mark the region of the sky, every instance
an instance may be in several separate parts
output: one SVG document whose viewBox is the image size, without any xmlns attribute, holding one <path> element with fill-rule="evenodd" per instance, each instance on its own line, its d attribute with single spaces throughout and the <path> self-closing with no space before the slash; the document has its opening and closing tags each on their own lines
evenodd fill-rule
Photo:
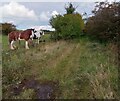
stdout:
<svg viewBox="0 0 120 101">
<path fill-rule="evenodd" d="M 61 14 L 62 15 L 66 13 L 65 9 L 63 8 L 69 3 L 67 2 L 60 2 L 62 1 L 56 2 L 42 2 L 34 0 L 34 2 L 29 0 L 29 2 L 24 0 L 24 2 L 18 2 L 14 0 L 15 1 L 4 0 L 4 2 L 0 2 L 0 24 L 1 22 L 4 23 L 4 22 L 13 23 L 15 26 L 16 24 L 17 29 L 24 29 L 22 30 L 29 28 L 34 28 L 51 29 L 52 31 L 51 25 L 50 27 L 49 21 L 51 17 L 57 15 L 57 14 Z M 89 17 L 92 13 L 90 12 L 94 9 L 95 3 L 93 2 L 72 2 L 75 7 L 77 7 L 76 12 L 78 12 L 82 15 L 86 11 Z M 88 0 L 84 0 L 86 1 Z"/>
</svg>

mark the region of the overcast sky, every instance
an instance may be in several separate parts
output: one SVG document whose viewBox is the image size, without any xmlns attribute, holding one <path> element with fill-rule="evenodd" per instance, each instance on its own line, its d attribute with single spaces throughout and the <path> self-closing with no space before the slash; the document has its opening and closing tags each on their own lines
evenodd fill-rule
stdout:
<svg viewBox="0 0 120 101">
<path fill-rule="evenodd" d="M 2 16 L 0 18 L 0 22 L 10 22 L 16 25 L 18 29 L 25 29 L 33 27 L 42 26 L 47 26 L 48 28 L 49 23 L 49 19 L 53 16 L 57 14 L 65 14 L 66 12 L 64 8 L 65 4 L 67 4 L 67 2 L 36 2 L 38 1 L 34 2 L 17 2 L 14 1 L 10 2 L 4 2 L 0 3 L 0 14 L 2 14 Z M 76 11 L 80 13 L 80 14 L 84 14 L 82 13 L 87 12 L 88 15 L 91 15 L 91 11 L 94 9 L 95 3 L 93 2 L 73 2 L 73 4 L 75 7 L 78 6 Z"/>
</svg>

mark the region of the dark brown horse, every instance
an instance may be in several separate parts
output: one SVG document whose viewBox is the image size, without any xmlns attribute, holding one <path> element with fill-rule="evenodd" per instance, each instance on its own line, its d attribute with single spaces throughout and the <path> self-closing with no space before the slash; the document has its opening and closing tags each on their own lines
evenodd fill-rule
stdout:
<svg viewBox="0 0 120 101">
<path fill-rule="evenodd" d="M 34 35 L 34 29 L 27 29 L 27 30 L 20 32 L 16 31 L 12 31 L 12 32 L 8 34 L 9 42 L 10 46 L 11 47 L 9 48 L 14 50 L 15 49 L 15 45 L 13 45 L 15 41 L 20 40 L 25 40 L 26 41 L 25 46 L 26 49 L 29 49 L 28 42 L 29 40 L 33 39 Z"/>
</svg>

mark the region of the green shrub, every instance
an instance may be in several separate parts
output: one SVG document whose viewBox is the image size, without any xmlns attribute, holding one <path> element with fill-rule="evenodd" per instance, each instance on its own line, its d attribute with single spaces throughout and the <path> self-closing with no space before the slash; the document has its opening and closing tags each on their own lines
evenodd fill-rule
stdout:
<svg viewBox="0 0 120 101">
<path fill-rule="evenodd" d="M 115 41 L 119 39 L 118 38 L 120 29 L 119 23 L 120 25 L 120 3 L 116 3 L 118 2 L 111 4 L 108 3 L 110 2 L 101 2 L 98 4 L 96 4 L 96 6 L 94 10 L 93 11 L 94 16 L 93 16 L 89 18 L 88 18 L 85 28 L 87 33 L 92 39 L 99 40 L 103 42 L 111 41 Z"/>
<path fill-rule="evenodd" d="M 54 33 L 53 38 L 58 39 L 70 39 L 78 37 L 82 34 L 82 30 L 84 29 L 84 23 L 80 14 L 76 13 L 77 14 L 68 14 L 62 15 L 64 16 L 58 15 L 58 16 L 54 18 L 55 17 L 51 18 L 50 23 L 51 24 L 54 29 L 55 27 L 55 35 Z"/>
</svg>

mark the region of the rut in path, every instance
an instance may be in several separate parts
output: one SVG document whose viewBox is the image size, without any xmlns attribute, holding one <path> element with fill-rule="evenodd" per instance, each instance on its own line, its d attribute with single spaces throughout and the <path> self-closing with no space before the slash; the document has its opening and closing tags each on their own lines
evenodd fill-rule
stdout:
<svg viewBox="0 0 120 101">
<path fill-rule="evenodd" d="M 22 82 L 16 85 L 11 86 L 13 87 L 9 87 L 11 88 L 12 96 L 20 95 L 20 93 L 24 91 L 26 89 L 33 89 L 35 93 L 34 97 L 36 98 L 34 99 L 55 99 L 58 95 L 58 93 L 59 83 L 54 81 L 41 81 L 41 82 L 37 80 L 35 80 L 35 79 L 30 77 L 28 80 L 28 78 L 23 80 L 24 81 L 20 81 Z"/>
</svg>

